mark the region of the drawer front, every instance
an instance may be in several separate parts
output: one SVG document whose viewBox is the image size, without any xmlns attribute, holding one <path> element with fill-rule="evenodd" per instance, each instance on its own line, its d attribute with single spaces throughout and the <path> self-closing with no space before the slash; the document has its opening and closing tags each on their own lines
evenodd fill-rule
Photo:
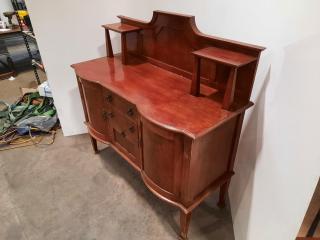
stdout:
<svg viewBox="0 0 320 240">
<path fill-rule="evenodd" d="M 135 122 L 128 119 L 120 112 L 114 109 L 110 114 L 111 115 L 109 119 L 110 119 L 110 123 L 111 127 L 115 129 L 122 137 L 133 143 L 139 144 L 138 143 L 138 128 L 136 123 Z"/>
<path fill-rule="evenodd" d="M 140 168 L 141 167 L 140 160 L 140 153 L 139 149 L 138 144 L 137 142 L 132 142 L 127 139 L 129 138 L 127 138 L 116 129 L 114 128 L 112 128 L 112 132 L 113 136 L 112 135 L 113 140 L 113 144 L 122 152 L 128 157 L 130 158 L 132 162 Z"/>
<path fill-rule="evenodd" d="M 103 95 L 104 103 L 107 110 L 104 114 L 105 118 L 107 119 L 110 126 L 111 137 L 113 145 L 124 154 L 129 158 L 130 162 L 137 166 L 140 170 L 141 166 L 141 162 L 139 143 L 138 115 L 135 105 L 131 103 L 107 89 L 103 89 Z"/>
<path fill-rule="evenodd" d="M 104 93 L 104 98 L 107 105 L 107 106 L 111 106 L 114 110 L 115 109 L 121 113 L 127 118 L 133 121 L 137 122 L 138 117 L 137 110 L 134 104 L 131 103 L 108 90 L 105 90 Z"/>
</svg>

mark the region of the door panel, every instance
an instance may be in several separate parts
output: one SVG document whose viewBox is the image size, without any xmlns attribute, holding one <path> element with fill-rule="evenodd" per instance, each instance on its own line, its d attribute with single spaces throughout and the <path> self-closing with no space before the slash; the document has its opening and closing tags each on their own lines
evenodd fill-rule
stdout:
<svg viewBox="0 0 320 240">
<path fill-rule="evenodd" d="M 142 119 L 143 159 L 143 173 L 162 191 L 168 193 L 176 198 L 180 196 L 180 190 L 182 170 L 183 148 L 183 137 L 179 134 L 162 128 L 154 124 L 143 118 Z"/>
<path fill-rule="evenodd" d="M 88 118 L 89 123 L 92 128 L 99 133 L 105 136 L 109 139 L 108 134 L 108 122 L 104 115 L 105 112 L 108 111 L 108 106 L 103 103 L 102 90 L 101 86 L 97 84 L 90 82 L 86 81 L 82 79 L 81 82 L 83 89 L 83 93 L 85 100 L 85 102 Z"/>
</svg>

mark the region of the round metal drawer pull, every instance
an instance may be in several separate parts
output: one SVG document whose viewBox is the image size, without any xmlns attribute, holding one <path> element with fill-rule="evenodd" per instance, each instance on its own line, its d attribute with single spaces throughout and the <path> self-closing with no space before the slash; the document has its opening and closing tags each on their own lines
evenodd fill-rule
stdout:
<svg viewBox="0 0 320 240">
<path fill-rule="evenodd" d="M 113 112 L 110 112 L 107 114 L 108 118 L 113 118 L 114 116 Z"/>
<path fill-rule="evenodd" d="M 111 94 L 106 96 L 106 99 L 108 102 L 112 102 L 113 98 Z"/>
<path fill-rule="evenodd" d="M 129 129 L 129 131 L 133 133 L 135 131 L 135 127 L 133 126 L 132 125 Z"/>
<path fill-rule="evenodd" d="M 113 112 L 108 112 L 104 111 L 102 115 L 103 115 L 103 119 L 105 119 L 105 120 L 109 118 L 112 118 L 114 116 Z"/>
<path fill-rule="evenodd" d="M 129 116 L 133 116 L 134 112 L 135 111 L 131 108 L 129 108 L 127 112 L 128 117 Z"/>
</svg>

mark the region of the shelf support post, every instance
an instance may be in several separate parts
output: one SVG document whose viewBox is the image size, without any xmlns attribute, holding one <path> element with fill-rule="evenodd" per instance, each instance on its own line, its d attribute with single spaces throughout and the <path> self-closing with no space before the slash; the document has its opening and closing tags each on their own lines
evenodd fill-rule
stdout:
<svg viewBox="0 0 320 240">
<path fill-rule="evenodd" d="M 223 104 L 222 105 L 223 109 L 229 110 L 234 100 L 235 88 L 236 84 L 237 72 L 237 68 L 233 67 L 232 67 L 230 71 L 224 96 L 223 100 Z"/>
<path fill-rule="evenodd" d="M 200 75 L 201 62 L 201 58 L 195 55 L 194 56 L 194 63 L 193 76 L 191 88 L 191 94 L 195 96 L 199 96 L 200 94 L 200 79 L 201 73 Z"/>
<path fill-rule="evenodd" d="M 107 57 L 112 58 L 114 57 L 113 52 L 111 41 L 110 36 L 109 29 L 105 29 L 106 45 L 106 47 Z"/>
<path fill-rule="evenodd" d="M 126 33 L 124 32 L 125 33 L 121 33 L 121 49 L 122 53 L 121 54 L 122 58 L 122 62 L 125 66 L 127 63 L 127 48 Z"/>
</svg>

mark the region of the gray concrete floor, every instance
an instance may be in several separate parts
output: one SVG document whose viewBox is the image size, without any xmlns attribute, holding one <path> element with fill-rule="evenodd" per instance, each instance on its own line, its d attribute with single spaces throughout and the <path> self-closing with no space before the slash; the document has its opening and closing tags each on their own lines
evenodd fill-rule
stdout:
<svg viewBox="0 0 320 240">
<path fill-rule="evenodd" d="M 1 80 L 0 78 L 0 99 L 9 103 L 14 103 L 21 94 L 20 88 L 35 88 L 37 87 L 37 83 L 35 78 L 34 73 L 31 69 L 30 71 L 27 71 L 19 73 L 18 74 L 13 81 L 5 80 Z M 38 72 L 40 79 L 41 82 L 46 81 L 46 74 L 39 70 Z"/>
<path fill-rule="evenodd" d="M 117 154 L 111 148 L 101 145 L 102 150 L 98 155 L 93 154 L 88 135 L 82 135 L 71 137 L 64 137 L 59 133 L 53 145 L 44 147 L 29 147 L 0 152 L 0 240 L 7 240 L 125 240 L 164 240 L 177 239 L 179 213 L 177 209 L 160 200 L 145 187 L 138 173 L 134 170 Z M 195 210 L 192 217 L 189 235 L 190 240 L 201 239 L 234 240 L 231 216 L 228 209 L 221 210 L 216 207 L 216 194 L 208 199 Z"/>
</svg>

